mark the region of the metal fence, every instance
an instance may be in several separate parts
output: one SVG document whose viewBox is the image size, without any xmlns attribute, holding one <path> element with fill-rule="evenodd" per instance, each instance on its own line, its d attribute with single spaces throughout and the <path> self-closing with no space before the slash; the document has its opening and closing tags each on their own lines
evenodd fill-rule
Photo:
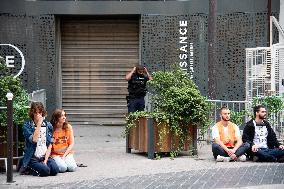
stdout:
<svg viewBox="0 0 284 189">
<path fill-rule="evenodd" d="M 252 111 L 251 104 L 251 102 L 247 101 L 235 101 L 215 100 L 208 100 L 208 102 L 211 102 L 213 106 L 213 107 L 209 113 L 208 111 L 208 116 L 209 122 L 210 124 L 206 133 L 201 133 L 199 130 L 198 135 L 198 140 L 201 141 L 205 141 L 210 142 L 212 139 L 211 134 L 211 130 L 212 128 L 215 124 L 217 122 L 220 120 L 220 108 L 225 107 L 229 108 L 231 112 L 240 112 L 246 110 L 250 112 Z M 247 116 L 244 116 L 243 119 L 243 124 L 239 125 L 241 134 L 245 123 L 251 118 Z"/>
<path fill-rule="evenodd" d="M 45 108 L 46 108 L 46 93 L 45 89 L 42 89 L 34 91 L 28 95 L 29 97 L 29 105 L 32 102 L 42 102 Z M 0 107 L 1 112 L 2 111 L 7 109 L 7 107 Z M 27 108 L 29 108 L 28 104 L 27 103 Z"/>
<path fill-rule="evenodd" d="M 252 115 L 253 114 L 252 103 L 251 101 L 235 101 L 215 100 L 209 100 L 207 101 L 212 103 L 213 107 L 209 113 L 208 111 L 208 120 L 210 124 L 206 133 L 200 131 L 202 130 L 198 130 L 198 132 L 197 137 L 198 141 L 204 141 L 209 142 L 212 140 L 211 137 L 211 130 L 215 123 L 219 121 L 220 119 L 220 111 L 219 113 L 220 108 L 225 107 L 226 107 L 230 109 L 232 113 L 238 113 L 244 111 L 248 112 Z M 269 114 L 269 109 L 268 112 L 268 117 L 271 124 L 279 140 L 282 141 L 284 140 L 284 110 L 277 114 L 278 115 Z M 149 112 L 153 111 L 152 110 L 152 105 L 151 100 L 152 94 L 148 92 L 145 98 L 145 110 Z M 251 118 L 252 117 L 247 114 L 243 116 L 242 124 L 237 124 L 240 128 L 241 134 L 245 125 L 245 123 L 251 119 Z"/>
<path fill-rule="evenodd" d="M 42 103 L 46 109 L 46 91 L 45 89 L 41 89 L 39 90 L 33 91 L 33 92 L 29 94 L 29 99 L 30 103 L 33 102 L 42 102 Z"/>
<path fill-rule="evenodd" d="M 212 103 L 213 103 L 213 107 L 212 111 L 208 113 L 208 118 L 212 124 L 208 127 L 207 133 L 202 133 L 198 132 L 198 140 L 201 141 L 205 141 L 210 142 L 211 140 L 211 129 L 214 124 L 220 120 L 219 111 L 221 107 L 228 107 L 231 111 L 232 112 L 239 112 L 244 111 L 244 110 L 252 115 L 253 115 L 253 111 L 252 102 L 248 101 L 232 101 L 212 100 L 207 100 Z M 284 110 L 283 110 L 277 114 L 275 114 L 269 113 L 269 109 L 268 112 L 268 120 L 270 123 L 277 136 L 278 140 L 283 141 L 284 141 Z M 243 117 L 243 119 L 242 124 L 237 125 L 240 127 L 241 135 L 244 128 L 246 122 L 250 120 L 252 117 L 246 114 Z"/>
</svg>

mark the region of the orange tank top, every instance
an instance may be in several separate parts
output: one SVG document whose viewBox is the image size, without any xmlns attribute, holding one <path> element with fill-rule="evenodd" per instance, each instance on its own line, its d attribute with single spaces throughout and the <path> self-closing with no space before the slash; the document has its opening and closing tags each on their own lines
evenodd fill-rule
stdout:
<svg viewBox="0 0 284 189">
<path fill-rule="evenodd" d="M 220 137 L 220 140 L 228 147 L 234 147 L 235 143 L 235 133 L 234 124 L 231 122 L 229 122 L 227 128 L 228 126 L 228 134 L 227 139 L 225 136 L 224 130 L 224 126 L 221 123 L 221 121 L 215 124 L 217 125 Z M 228 141 L 229 142 L 225 143 L 226 139 Z"/>
<path fill-rule="evenodd" d="M 72 130 L 72 129 L 71 125 L 68 125 L 68 128 L 66 130 L 56 131 L 53 132 L 53 139 L 54 139 L 52 147 L 51 155 L 56 155 L 63 156 L 68 147 L 69 147 L 71 138 Z M 73 153 L 72 151 L 69 153 Z"/>
</svg>

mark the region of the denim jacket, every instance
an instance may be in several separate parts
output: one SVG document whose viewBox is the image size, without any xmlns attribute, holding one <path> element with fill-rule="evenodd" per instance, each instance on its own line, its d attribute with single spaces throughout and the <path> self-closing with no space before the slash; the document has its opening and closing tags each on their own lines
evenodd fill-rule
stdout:
<svg viewBox="0 0 284 189">
<path fill-rule="evenodd" d="M 23 167 L 26 168 L 31 159 L 34 154 L 36 150 L 37 144 L 32 141 L 34 130 L 35 132 L 35 125 L 33 121 L 31 120 L 26 122 L 25 121 L 23 128 L 23 133 L 25 140 L 25 151 L 23 161 Z M 46 145 L 47 147 L 51 144 L 53 143 L 53 138 L 52 136 L 53 128 L 50 122 L 44 120 L 44 124 L 46 125 Z"/>
</svg>

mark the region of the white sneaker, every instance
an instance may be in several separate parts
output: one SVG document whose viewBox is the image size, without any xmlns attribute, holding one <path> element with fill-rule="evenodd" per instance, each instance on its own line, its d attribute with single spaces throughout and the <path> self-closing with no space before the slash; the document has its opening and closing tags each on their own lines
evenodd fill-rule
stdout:
<svg viewBox="0 0 284 189">
<path fill-rule="evenodd" d="M 218 155 L 216 159 L 217 162 L 223 162 L 225 157 L 223 156 Z"/>
<path fill-rule="evenodd" d="M 242 155 L 238 157 L 237 160 L 243 162 L 247 161 L 246 160 L 246 156 L 244 155 Z"/>
<path fill-rule="evenodd" d="M 216 159 L 217 162 L 228 162 L 232 159 L 230 157 L 226 157 L 218 155 Z"/>
<path fill-rule="evenodd" d="M 223 163 L 224 162 L 230 162 L 231 160 L 231 158 L 229 157 L 224 157 Z"/>
</svg>

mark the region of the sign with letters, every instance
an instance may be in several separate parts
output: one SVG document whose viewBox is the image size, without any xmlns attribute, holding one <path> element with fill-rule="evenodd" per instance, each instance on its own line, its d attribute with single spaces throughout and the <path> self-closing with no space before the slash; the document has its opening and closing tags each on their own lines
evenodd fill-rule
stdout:
<svg viewBox="0 0 284 189">
<path fill-rule="evenodd" d="M 179 67 L 183 70 L 189 73 L 190 77 L 190 79 L 193 79 L 194 67 L 194 60 L 193 47 L 193 43 L 188 41 L 188 23 L 186 20 L 183 20 L 179 21 L 179 58 L 180 62 L 179 63 Z"/>
<path fill-rule="evenodd" d="M 15 78 L 19 76 L 23 72 L 25 65 L 25 59 L 23 54 L 18 47 L 15 46 L 11 44 L 0 44 L 0 48 L 5 50 L 11 54 L 4 53 L 6 54 L 0 54 L 0 56 L 4 59 L 6 67 L 13 70 L 12 72 Z M 12 49 L 9 49 L 10 48 Z M 16 58 L 17 57 L 19 58 Z"/>
</svg>

